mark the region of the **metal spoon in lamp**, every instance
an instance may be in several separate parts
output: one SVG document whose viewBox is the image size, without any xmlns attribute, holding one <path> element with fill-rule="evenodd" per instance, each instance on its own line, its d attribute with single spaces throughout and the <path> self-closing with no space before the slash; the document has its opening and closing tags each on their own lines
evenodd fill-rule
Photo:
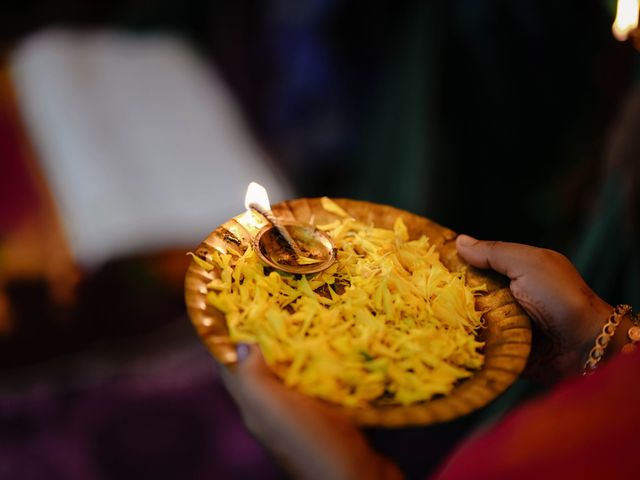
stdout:
<svg viewBox="0 0 640 480">
<path fill-rule="evenodd" d="M 280 222 L 272 212 L 266 189 L 253 181 L 248 187 L 245 202 L 246 208 L 256 212 L 270 223 L 258 233 L 254 240 L 254 246 L 257 254 L 263 261 L 274 268 L 290 273 L 305 274 L 316 273 L 329 267 L 335 260 L 335 250 L 332 242 L 324 233 L 307 224 L 286 222 Z"/>
</svg>

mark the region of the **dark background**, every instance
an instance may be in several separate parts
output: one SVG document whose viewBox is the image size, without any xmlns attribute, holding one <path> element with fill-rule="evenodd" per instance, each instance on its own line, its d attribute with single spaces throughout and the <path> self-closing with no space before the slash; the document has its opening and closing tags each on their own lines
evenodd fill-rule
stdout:
<svg viewBox="0 0 640 480">
<path fill-rule="evenodd" d="M 629 45 L 615 41 L 610 31 L 613 15 L 612 2 L 548 1 L 322 1 L 218 2 L 168 1 L 75 2 L 35 1 L 3 3 L 0 30 L 5 46 L 38 28 L 60 24 L 87 27 L 118 27 L 140 32 L 170 30 L 187 36 L 205 56 L 218 66 L 236 94 L 256 134 L 289 175 L 300 195 L 335 195 L 384 202 L 425 214 L 454 229 L 483 237 L 542 243 L 558 249 L 568 246 L 586 213 L 602 172 L 603 152 L 611 122 L 633 83 L 638 53 Z"/>
<path fill-rule="evenodd" d="M 638 147 L 626 147 L 640 128 L 640 115 L 620 120 L 621 112 L 633 105 L 640 54 L 629 42 L 617 42 L 611 34 L 614 2 L 516 0 L 358 1 L 317 0 L 313 1 L 66 1 L 4 1 L 0 7 L 0 50 L 3 55 L 28 34 L 50 26 L 123 29 L 141 34 L 166 30 L 187 38 L 203 57 L 217 67 L 233 91 L 257 139 L 290 180 L 297 195 L 349 197 L 394 205 L 426 216 L 454 230 L 483 238 L 516 241 L 557 249 L 571 257 L 596 291 L 611 303 L 626 302 L 640 307 L 640 263 L 637 246 L 637 183 Z M 163 282 L 157 257 L 114 259 L 81 283 L 76 304 L 66 311 L 51 303 L 44 283 L 32 280 L 8 285 L 17 318 L 15 330 L 0 339 L 0 478 L 138 478 L 280 478 L 283 474 L 243 429 L 237 413 L 220 385 L 211 362 L 184 315 L 181 284 Z M 466 420 L 428 429 L 369 433 L 374 443 L 402 462 L 417 478 L 434 467 L 470 427 L 532 394 L 535 389 L 521 383 L 498 404 Z"/>
</svg>

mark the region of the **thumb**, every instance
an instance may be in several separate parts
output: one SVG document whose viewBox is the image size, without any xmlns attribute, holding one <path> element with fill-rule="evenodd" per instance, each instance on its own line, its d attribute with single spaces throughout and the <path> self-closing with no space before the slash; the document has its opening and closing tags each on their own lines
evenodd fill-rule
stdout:
<svg viewBox="0 0 640 480">
<path fill-rule="evenodd" d="M 514 280 L 532 270 L 539 261 L 542 249 L 522 244 L 497 241 L 482 241 L 466 235 L 459 235 L 456 240 L 456 246 L 460 257 L 475 267 L 483 269 L 492 269 Z"/>
<path fill-rule="evenodd" d="M 237 376 L 254 378 L 259 377 L 272 376 L 273 374 L 267 365 L 259 348 L 256 344 L 240 343 L 236 345 L 237 361 L 233 368 L 233 374 Z"/>
<path fill-rule="evenodd" d="M 240 343 L 236 345 L 237 359 L 236 363 L 228 366 L 222 366 L 219 370 L 224 383 L 234 397 L 236 397 L 248 388 L 253 389 L 272 382 L 275 380 L 275 376 L 266 363 L 257 345 L 253 344 Z"/>
</svg>

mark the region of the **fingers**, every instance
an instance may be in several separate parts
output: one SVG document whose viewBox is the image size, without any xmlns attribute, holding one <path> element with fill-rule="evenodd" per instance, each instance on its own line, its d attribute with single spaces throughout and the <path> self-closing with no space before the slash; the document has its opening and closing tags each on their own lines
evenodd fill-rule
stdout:
<svg viewBox="0 0 640 480">
<path fill-rule="evenodd" d="M 274 382 L 275 378 L 272 372 L 267 365 L 258 347 L 252 344 L 238 344 L 236 348 L 238 360 L 235 364 L 228 366 L 221 366 L 219 370 L 223 381 L 225 385 L 233 397 L 239 402 L 244 397 L 249 396 L 259 390 L 263 389 L 268 385 Z"/>
<path fill-rule="evenodd" d="M 473 266 L 484 269 L 492 269 L 514 280 L 526 274 L 536 268 L 540 268 L 540 263 L 546 251 L 542 249 L 522 244 L 494 241 L 482 241 L 466 235 L 459 235 L 456 242 L 459 255 L 466 261 Z"/>
<path fill-rule="evenodd" d="M 242 343 L 237 345 L 237 362 L 234 368 L 234 374 L 246 377 L 254 377 L 271 376 L 272 374 L 265 362 L 261 352 L 257 345 L 253 344 L 246 344 Z"/>
</svg>

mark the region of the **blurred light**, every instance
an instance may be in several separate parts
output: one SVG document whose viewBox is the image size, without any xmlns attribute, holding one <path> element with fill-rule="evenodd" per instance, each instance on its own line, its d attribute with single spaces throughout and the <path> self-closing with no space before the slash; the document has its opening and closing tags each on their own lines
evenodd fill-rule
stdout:
<svg viewBox="0 0 640 480">
<path fill-rule="evenodd" d="M 616 17 L 612 27 L 613 34 L 617 40 L 622 41 L 627 40 L 629 33 L 638 27 L 638 20 L 640 8 L 640 0 L 618 0 Z"/>
</svg>

